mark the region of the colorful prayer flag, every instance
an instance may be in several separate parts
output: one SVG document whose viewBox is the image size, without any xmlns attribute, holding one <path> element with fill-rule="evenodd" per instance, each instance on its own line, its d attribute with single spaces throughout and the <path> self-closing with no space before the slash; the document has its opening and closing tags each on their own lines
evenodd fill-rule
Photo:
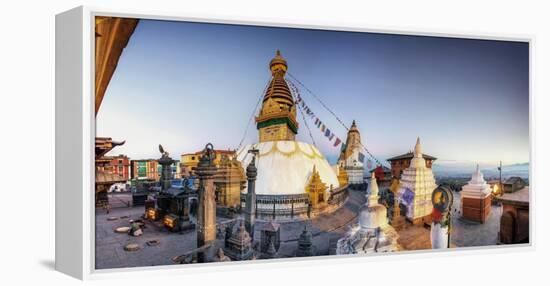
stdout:
<svg viewBox="0 0 550 286">
<path fill-rule="evenodd" d="M 337 137 L 334 144 L 334 147 L 337 147 L 341 142 L 341 140 Z"/>
<path fill-rule="evenodd" d="M 365 155 L 363 153 L 359 152 L 358 158 L 361 163 L 363 163 L 365 158 Z"/>
<path fill-rule="evenodd" d="M 402 195 L 402 200 L 407 204 L 405 205 L 410 205 L 414 199 L 414 191 L 413 193 L 410 189 L 406 188 Z"/>
<path fill-rule="evenodd" d="M 331 133 L 329 129 L 327 128 L 325 132 L 325 136 L 328 137 L 329 137 Z"/>
</svg>

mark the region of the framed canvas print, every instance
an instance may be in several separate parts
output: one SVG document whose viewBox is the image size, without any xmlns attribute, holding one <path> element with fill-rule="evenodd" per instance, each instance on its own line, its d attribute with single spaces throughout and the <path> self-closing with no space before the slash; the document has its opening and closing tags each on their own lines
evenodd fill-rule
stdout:
<svg viewBox="0 0 550 286">
<path fill-rule="evenodd" d="M 298 26 L 281 23 L 254 23 L 213 19 L 196 19 L 165 15 L 132 14 L 79 7 L 56 16 L 56 269 L 82 279 L 114 271 L 222 266 L 271 261 L 293 261 L 359 256 L 391 256 L 398 253 L 477 251 L 531 246 L 530 129 L 530 39 L 367 30 L 347 27 Z"/>
</svg>

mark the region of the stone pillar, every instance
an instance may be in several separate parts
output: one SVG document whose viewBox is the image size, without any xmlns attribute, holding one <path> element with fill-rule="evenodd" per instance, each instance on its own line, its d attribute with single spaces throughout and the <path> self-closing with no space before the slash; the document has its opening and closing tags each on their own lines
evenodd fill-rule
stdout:
<svg viewBox="0 0 550 286">
<path fill-rule="evenodd" d="M 199 186 L 198 190 L 199 202 L 197 214 L 197 248 L 213 242 L 216 238 L 216 213 L 215 190 L 213 179 L 217 169 L 214 163 L 215 155 L 213 147 L 211 143 L 207 144 L 203 153 L 195 170 L 195 172 L 199 178 Z M 206 258 L 204 253 L 200 253 L 199 262 L 206 262 Z"/>
<path fill-rule="evenodd" d="M 165 152 L 161 145 L 159 145 L 159 149 L 160 149 L 162 155 L 160 159 L 157 160 L 160 165 L 162 166 L 161 171 L 160 183 L 161 187 L 162 190 L 166 190 L 170 188 L 171 186 L 171 181 L 173 178 L 172 173 L 171 166 L 175 161 L 169 157 L 169 156 L 168 152 Z"/>
<path fill-rule="evenodd" d="M 246 170 L 246 174 L 248 183 L 247 190 L 245 206 L 245 224 L 246 230 L 249 234 L 253 242 L 254 240 L 254 227 L 256 215 L 256 201 L 255 186 L 255 182 L 257 175 L 257 169 L 255 165 L 255 154 Z"/>
</svg>

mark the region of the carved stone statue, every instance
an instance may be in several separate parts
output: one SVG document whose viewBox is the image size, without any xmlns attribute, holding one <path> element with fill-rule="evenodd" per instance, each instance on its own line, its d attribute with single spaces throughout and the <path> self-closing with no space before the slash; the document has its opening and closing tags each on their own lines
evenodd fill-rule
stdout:
<svg viewBox="0 0 550 286">
<path fill-rule="evenodd" d="M 173 174 L 172 175 L 171 165 L 175 162 L 171 157 L 170 159 L 169 154 L 159 143 L 159 150 L 161 154 L 161 158 L 157 160 L 160 165 L 162 166 L 161 173 L 160 184 L 161 182 L 161 187 L 164 191 L 170 188 Z"/>
<path fill-rule="evenodd" d="M 163 146 L 160 143 L 159 145 L 159 150 L 162 155 L 162 157 L 169 157 L 169 153 L 168 152 L 164 150 Z"/>
</svg>

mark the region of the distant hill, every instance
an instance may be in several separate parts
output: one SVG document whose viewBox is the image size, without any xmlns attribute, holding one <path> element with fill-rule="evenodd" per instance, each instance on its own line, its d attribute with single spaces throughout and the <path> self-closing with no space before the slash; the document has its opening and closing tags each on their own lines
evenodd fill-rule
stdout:
<svg viewBox="0 0 550 286">
<path fill-rule="evenodd" d="M 438 164 L 434 163 L 433 168 L 434 173 L 438 177 L 470 177 L 475 167 L 470 164 Z M 522 163 L 507 165 L 502 165 L 502 174 L 503 178 L 518 176 L 524 178 L 529 178 L 529 164 L 527 161 L 526 163 Z M 496 166 L 481 166 L 481 170 L 486 178 L 494 178 L 499 176 L 499 172 Z"/>
<path fill-rule="evenodd" d="M 502 176 L 505 178 L 514 176 L 518 176 L 524 178 L 529 178 L 529 163 L 520 163 L 518 164 L 506 165 L 502 167 Z M 497 168 L 485 168 L 487 169 L 482 169 L 483 174 L 484 172 L 485 177 L 495 177 L 499 176 L 499 173 Z"/>
</svg>

